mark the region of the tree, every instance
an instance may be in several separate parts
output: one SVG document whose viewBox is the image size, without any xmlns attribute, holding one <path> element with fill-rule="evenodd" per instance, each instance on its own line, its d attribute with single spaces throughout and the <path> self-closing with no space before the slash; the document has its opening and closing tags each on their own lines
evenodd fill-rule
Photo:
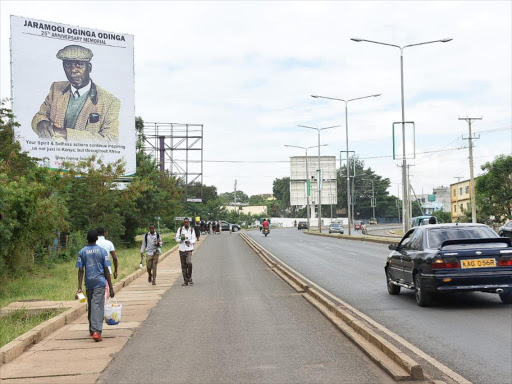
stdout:
<svg viewBox="0 0 512 384">
<path fill-rule="evenodd" d="M 512 156 L 499 155 L 493 162 L 488 162 L 482 165 L 482 170 L 486 172 L 477 178 L 475 184 L 477 204 L 477 212 L 488 220 L 490 216 L 494 216 L 498 222 L 502 222 L 508 219 L 512 218 Z"/>
<path fill-rule="evenodd" d="M 364 168 L 364 161 L 354 158 L 350 160 L 351 175 L 355 166 L 355 177 L 351 179 L 351 193 L 353 197 L 354 209 L 354 218 L 369 218 L 373 216 L 373 210 L 371 206 L 372 190 L 372 180 L 376 202 L 375 215 L 379 218 L 398 218 L 397 201 L 398 199 L 394 196 L 389 196 L 388 189 L 390 185 L 390 180 L 381 176 L 376 174 L 371 168 Z M 347 204 L 347 189 L 346 164 L 341 169 L 337 176 L 338 204 L 337 202 L 337 209 L 346 208 Z"/>
<path fill-rule="evenodd" d="M 18 143 L 14 141 L 14 128 L 19 126 L 14 120 L 12 112 L 1 104 L 0 109 L 0 252 L 0 271 L 8 271 L 23 270 L 33 261 L 34 253 L 40 247 L 50 244 L 58 231 L 67 228 L 67 223 L 65 219 L 67 212 L 63 200 L 57 192 L 59 188 L 59 176 L 55 173 L 46 168 L 38 167 L 37 162 L 26 153 L 22 152 Z"/>
<path fill-rule="evenodd" d="M 286 210 L 290 208 L 290 177 L 285 177 L 283 178 L 278 178 L 274 180 L 273 185 L 273 194 L 276 199 L 279 203 L 279 207 L 281 211 Z"/>
<path fill-rule="evenodd" d="M 268 200 L 274 195 L 271 194 L 256 194 L 258 195 L 253 195 L 249 197 L 249 205 L 265 205 Z"/>
<path fill-rule="evenodd" d="M 232 192 L 226 192 L 219 195 L 219 198 L 223 206 L 232 205 L 235 201 L 235 193 L 234 191 Z M 238 190 L 240 191 L 236 191 L 236 202 L 239 203 L 248 203 L 249 199 L 248 195 L 243 192 L 244 191 Z"/>
<path fill-rule="evenodd" d="M 438 211 L 437 211 L 433 213 L 433 216 L 437 217 L 438 221 L 438 223 L 451 223 L 452 221 L 452 217 L 450 212 Z"/>
</svg>

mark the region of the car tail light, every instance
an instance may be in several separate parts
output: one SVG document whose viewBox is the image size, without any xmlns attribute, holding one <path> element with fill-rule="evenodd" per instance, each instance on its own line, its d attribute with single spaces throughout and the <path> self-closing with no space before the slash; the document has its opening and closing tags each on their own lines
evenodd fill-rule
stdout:
<svg viewBox="0 0 512 384">
<path fill-rule="evenodd" d="M 498 262 L 498 266 L 512 266 L 512 257 L 505 257 L 501 256 Z"/>
<path fill-rule="evenodd" d="M 435 258 L 432 263 L 432 268 L 435 269 L 445 269 L 460 268 L 460 263 L 456 260 L 454 260 Z"/>
</svg>

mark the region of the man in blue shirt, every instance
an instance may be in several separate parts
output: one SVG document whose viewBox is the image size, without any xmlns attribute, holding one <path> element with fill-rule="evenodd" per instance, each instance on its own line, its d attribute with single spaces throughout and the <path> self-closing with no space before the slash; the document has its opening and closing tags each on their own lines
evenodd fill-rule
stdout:
<svg viewBox="0 0 512 384">
<path fill-rule="evenodd" d="M 98 235 L 96 230 L 90 230 L 87 235 L 88 245 L 83 248 L 79 251 L 76 267 L 79 268 L 78 273 L 78 293 L 82 292 L 82 283 L 84 275 L 84 267 L 85 269 L 85 283 L 88 306 L 89 333 L 97 343 L 102 340 L 101 336 L 103 323 L 105 298 L 105 287 L 108 282 L 110 293 L 110 297 L 114 298 L 114 292 L 108 267 L 110 266 L 109 255 L 105 250 L 97 245 Z"/>
</svg>

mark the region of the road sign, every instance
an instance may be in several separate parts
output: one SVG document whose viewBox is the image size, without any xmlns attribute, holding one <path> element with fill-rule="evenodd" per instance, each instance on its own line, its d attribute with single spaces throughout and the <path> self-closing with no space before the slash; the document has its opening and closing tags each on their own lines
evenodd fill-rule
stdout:
<svg viewBox="0 0 512 384">
<path fill-rule="evenodd" d="M 187 198 L 187 202 L 189 202 L 202 203 L 202 199 L 200 198 Z"/>
</svg>

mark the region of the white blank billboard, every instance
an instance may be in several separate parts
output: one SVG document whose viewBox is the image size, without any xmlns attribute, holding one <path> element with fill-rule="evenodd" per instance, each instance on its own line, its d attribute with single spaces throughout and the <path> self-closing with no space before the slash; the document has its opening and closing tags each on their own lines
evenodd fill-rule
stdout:
<svg viewBox="0 0 512 384">
<path fill-rule="evenodd" d="M 51 168 L 62 168 L 63 163 L 86 159 L 95 154 L 107 164 L 121 159 L 126 161 L 126 175 L 135 174 L 135 146 L 136 142 L 134 100 L 134 63 L 133 36 L 21 17 L 11 16 L 11 41 L 13 110 L 20 125 L 16 130 L 17 138 L 23 150 L 29 152 L 31 156 L 41 159 Z"/>
<path fill-rule="evenodd" d="M 310 196 L 310 203 L 318 203 L 318 190 L 317 181 L 319 165 L 318 157 L 312 156 L 296 156 L 290 158 L 291 173 L 290 174 L 290 204 L 294 206 L 304 206 L 307 204 L 306 185 L 306 181 L 309 177 L 311 181 Z M 336 160 L 335 156 L 320 156 L 320 167 L 323 179 L 321 195 L 322 199 L 322 205 L 337 204 Z M 308 174 L 306 176 L 306 159 L 307 161 Z"/>
</svg>

